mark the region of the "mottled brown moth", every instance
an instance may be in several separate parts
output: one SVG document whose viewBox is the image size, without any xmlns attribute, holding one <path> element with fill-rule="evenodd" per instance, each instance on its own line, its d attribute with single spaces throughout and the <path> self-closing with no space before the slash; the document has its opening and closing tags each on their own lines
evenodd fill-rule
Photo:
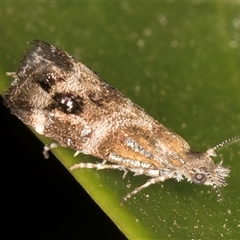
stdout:
<svg viewBox="0 0 240 240">
<path fill-rule="evenodd" d="M 133 103 L 110 85 L 102 80 L 97 74 L 67 53 L 45 42 L 35 40 L 31 49 L 26 52 L 17 72 L 7 74 L 14 78 L 9 90 L 4 96 L 6 106 L 20 119 L 38 133 L 51 138 L 55 141 L 49 146 L 45 146 L 44 154 L 47 158 L 47 150 L 59 146 L 68 147 L 76 150 L 76 154 L 83 153 L 103 159 L 103 163 L 77 163 L 69 169 L 73 170 L 83 168 L 108 169 L 117 169 L 126 172 L 131 171 L 136 175 L 146 175 L 151 177 L 146 183 L 129 193 L 123 199 L 123 203 L 132 196 L 150 185 L 165 181 L 167 179 L 173 178 L 179 181 L 185 178 L 190 182 L 214 186 L 220 199 L 218 188 L 226 185 L 225 179 L 229 174 L 230 170 L 222 165 L 222 161 L 215 164 L 211 157 L 216 156 L 215 151 L 226 145 L 240 140 L 239 136 L 227 140 L 204 152 L 197 152 L 192 150 L 187 142 L 177 134 L 170 131 L 160 123 L 147 114 L 143 109 Z"/>
</svg>

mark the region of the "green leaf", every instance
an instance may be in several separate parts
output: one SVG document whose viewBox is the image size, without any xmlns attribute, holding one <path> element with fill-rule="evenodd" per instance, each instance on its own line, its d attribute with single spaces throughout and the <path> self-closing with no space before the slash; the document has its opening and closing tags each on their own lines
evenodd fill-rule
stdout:
<svg viewBox="0 0 240 240">
<path fill-rule="evenodd" d="M 55 2 L 2 2 L 0 10 L 1 28 L 1 49 L 0 84 L 1 92 L 6 91 L 9 81 L 4 72 L 16 70 L 23 51 L 27 48 L 26 42 L 36 39 L 46 41 L 65 50 L 96 71 L 108 82 L 144 109 L 155 118 L 187 140 L 194 150 L 204 151 L 225 139 L 239 135 L 240 107 L 239 94 L 240 80 L 240 19 L 238 3 L 213 2 L 209 3 L 190 2 L 67 2 L 53 1 Z M 240 205 L 238 184 L 240 180 L 239 143 L 225 149 L 213 160 L 217 162 L 224 158 L 223 165 L 232 167 L 227 186 L 221 189 L 224 200 L 221 204 L 217 202 L 217 196 L 211 187 L 194 185 L 183 181 L 179 183 L 171 180 L 149 187 L 133 197 L 122 207 L 119 206 L 123 196 L 148 180 L 146 176 L 134 176 L 130 172 L 123 181 L 121 172 L 113 170 L 76 170 L 70 173 L 74 176 L 103 210 L 129 239 L 235 239 L 239 237 L 240 227 Z M 60 148 L 53 151 L 67 169 L 78 161 L 93 162 L 100 160 L 80 155 L 74 159 L 72 150 Z"/>
</svg>

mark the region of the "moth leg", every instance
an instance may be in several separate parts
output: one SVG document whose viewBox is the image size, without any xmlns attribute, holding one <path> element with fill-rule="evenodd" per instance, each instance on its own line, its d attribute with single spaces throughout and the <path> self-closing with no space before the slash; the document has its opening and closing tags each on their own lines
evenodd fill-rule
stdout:
<svg viewBox="0 0 240 240">
<path fill-rule="evenodd" d="M 123 168 L 124 172 L 122 179 L 126 179 L 125 178 L 128 173 L 128 170 L 124 169 Z"/>
<path fill-rule="evenodd" d="M 75 158 L 80 152 L 81 151 L 76 151 L 74 155 Z"/>
<path fill-rule="evenodd" d="M 101 164 L 104 165 L 107 161 L 108 160 L 103 160 Z"/>
<path fill-rule="evenodd" d="M 130 198 L 134 195 L 137 194 L 137 193 L 151 185 L 155 184 L 159 182 L 162 182 L 169 178 L 171 178 L 171 176 L 167 175 L 162 175 L 164 176 L 160 176 L 153 178 L 149 179 L 146 183 L 139 187 L 134 189 L 134 190 L 126 195 L 123 199 L 121 203 L 122 206 L 129 198 Z"/>
<path fill-rule="evenodd" d="M 48 152 L 52 149 L 56 148 L 60 146 L 60 144 L 54 142 L 54 143 L 49 144 L 51 145 L 45 145 L 44 148 L 43 154 L 46 159 L 48 159 L 49 155 Z"/>
<path fill-rule="evenodd" d="M 71 167 L 70 168 L 71 172 L 72 171 L 76 169 L 82 168 L 95 169 L 99 170 L 104 169 L 116 169 L 125 171 L 125 168 L 119 165 L 109 164 L 105 164 L 105 160 L 103 163 L 95 163 L 97 164 L 91 163 L 80 163 L 76 164 Z"/>
</svg>

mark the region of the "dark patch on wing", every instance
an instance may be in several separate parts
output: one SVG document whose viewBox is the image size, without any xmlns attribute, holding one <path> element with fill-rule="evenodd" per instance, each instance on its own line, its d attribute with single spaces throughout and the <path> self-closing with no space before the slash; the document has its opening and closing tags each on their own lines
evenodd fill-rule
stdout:
<svg viewBox="0 0 240 240">
<path fill-rule="evenodd" d="M 58 108 L 60 108 L 64 113 L 69 114 L 79 114 L 83 112 L 84 105 L 84 101 L 83 98 L 75 94 L 71 93 L 55 93 L 52 97 L 58 104 Z"/>
<path fill-rule="evenodd" d="M 56 83 L 60 81 L 64 81 L 64 80 L 60 78 L 55 76 L 52 72 L 49 71 L 45 73 L 38 73 L 33 75 L 33 81 L 39 84 L 43 90 L 49 93 L 54 85 L 56 85 Z"/>
</svg>

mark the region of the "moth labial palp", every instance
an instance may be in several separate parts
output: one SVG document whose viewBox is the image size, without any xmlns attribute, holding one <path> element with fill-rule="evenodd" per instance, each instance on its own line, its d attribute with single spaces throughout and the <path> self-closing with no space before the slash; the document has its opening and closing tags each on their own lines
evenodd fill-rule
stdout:
<svg viewBox="0 0 240 240">
<path fill-rule="evenodd" d="M 214 186 L 220 200 L 219 188 L 226 185 L 226 178 L 231 170 L 222 166 L 222 161 L 215 164 L 212 158 L 217 150 L 229 144 L 240 140 L 239 136 L 229 139 L 202 153 L 191 150 L 189 144 L 177 134 L 172 132 L 150 116 L 142 109 L 128 99 L 116 89 L 104 81 L 89 68 L 65 52 L 43 41 L 35 40 L 32 48 L 27 51 L 22 59 L 18 71 L 6 74 L 13 78 L 10 88 L 4 95 L 5 104 L 17 117 L 40 134 L 53 139 L 54 143 L 44 148 L 44 156 L 48 157 L 47 151 L 58 146 L 73 148 L 76 152 L 75 156 L 79 153 L 88 154 L 103 160 L 103 163 L 78 163 L 71 167 L 71 171 L 81 168 L 110 169 L 116 169 L 124 171 L 125 176 L 127 172 L 131 172 L 135 175 L 145 175 L 151 178 L 146 183 L 129 193 L 123 198 L 123 202 L 127 201 L 130 197 L 149 186 L 173 178 L 179 181 L 185 178 L 190 182 Z"/>
</svg>

